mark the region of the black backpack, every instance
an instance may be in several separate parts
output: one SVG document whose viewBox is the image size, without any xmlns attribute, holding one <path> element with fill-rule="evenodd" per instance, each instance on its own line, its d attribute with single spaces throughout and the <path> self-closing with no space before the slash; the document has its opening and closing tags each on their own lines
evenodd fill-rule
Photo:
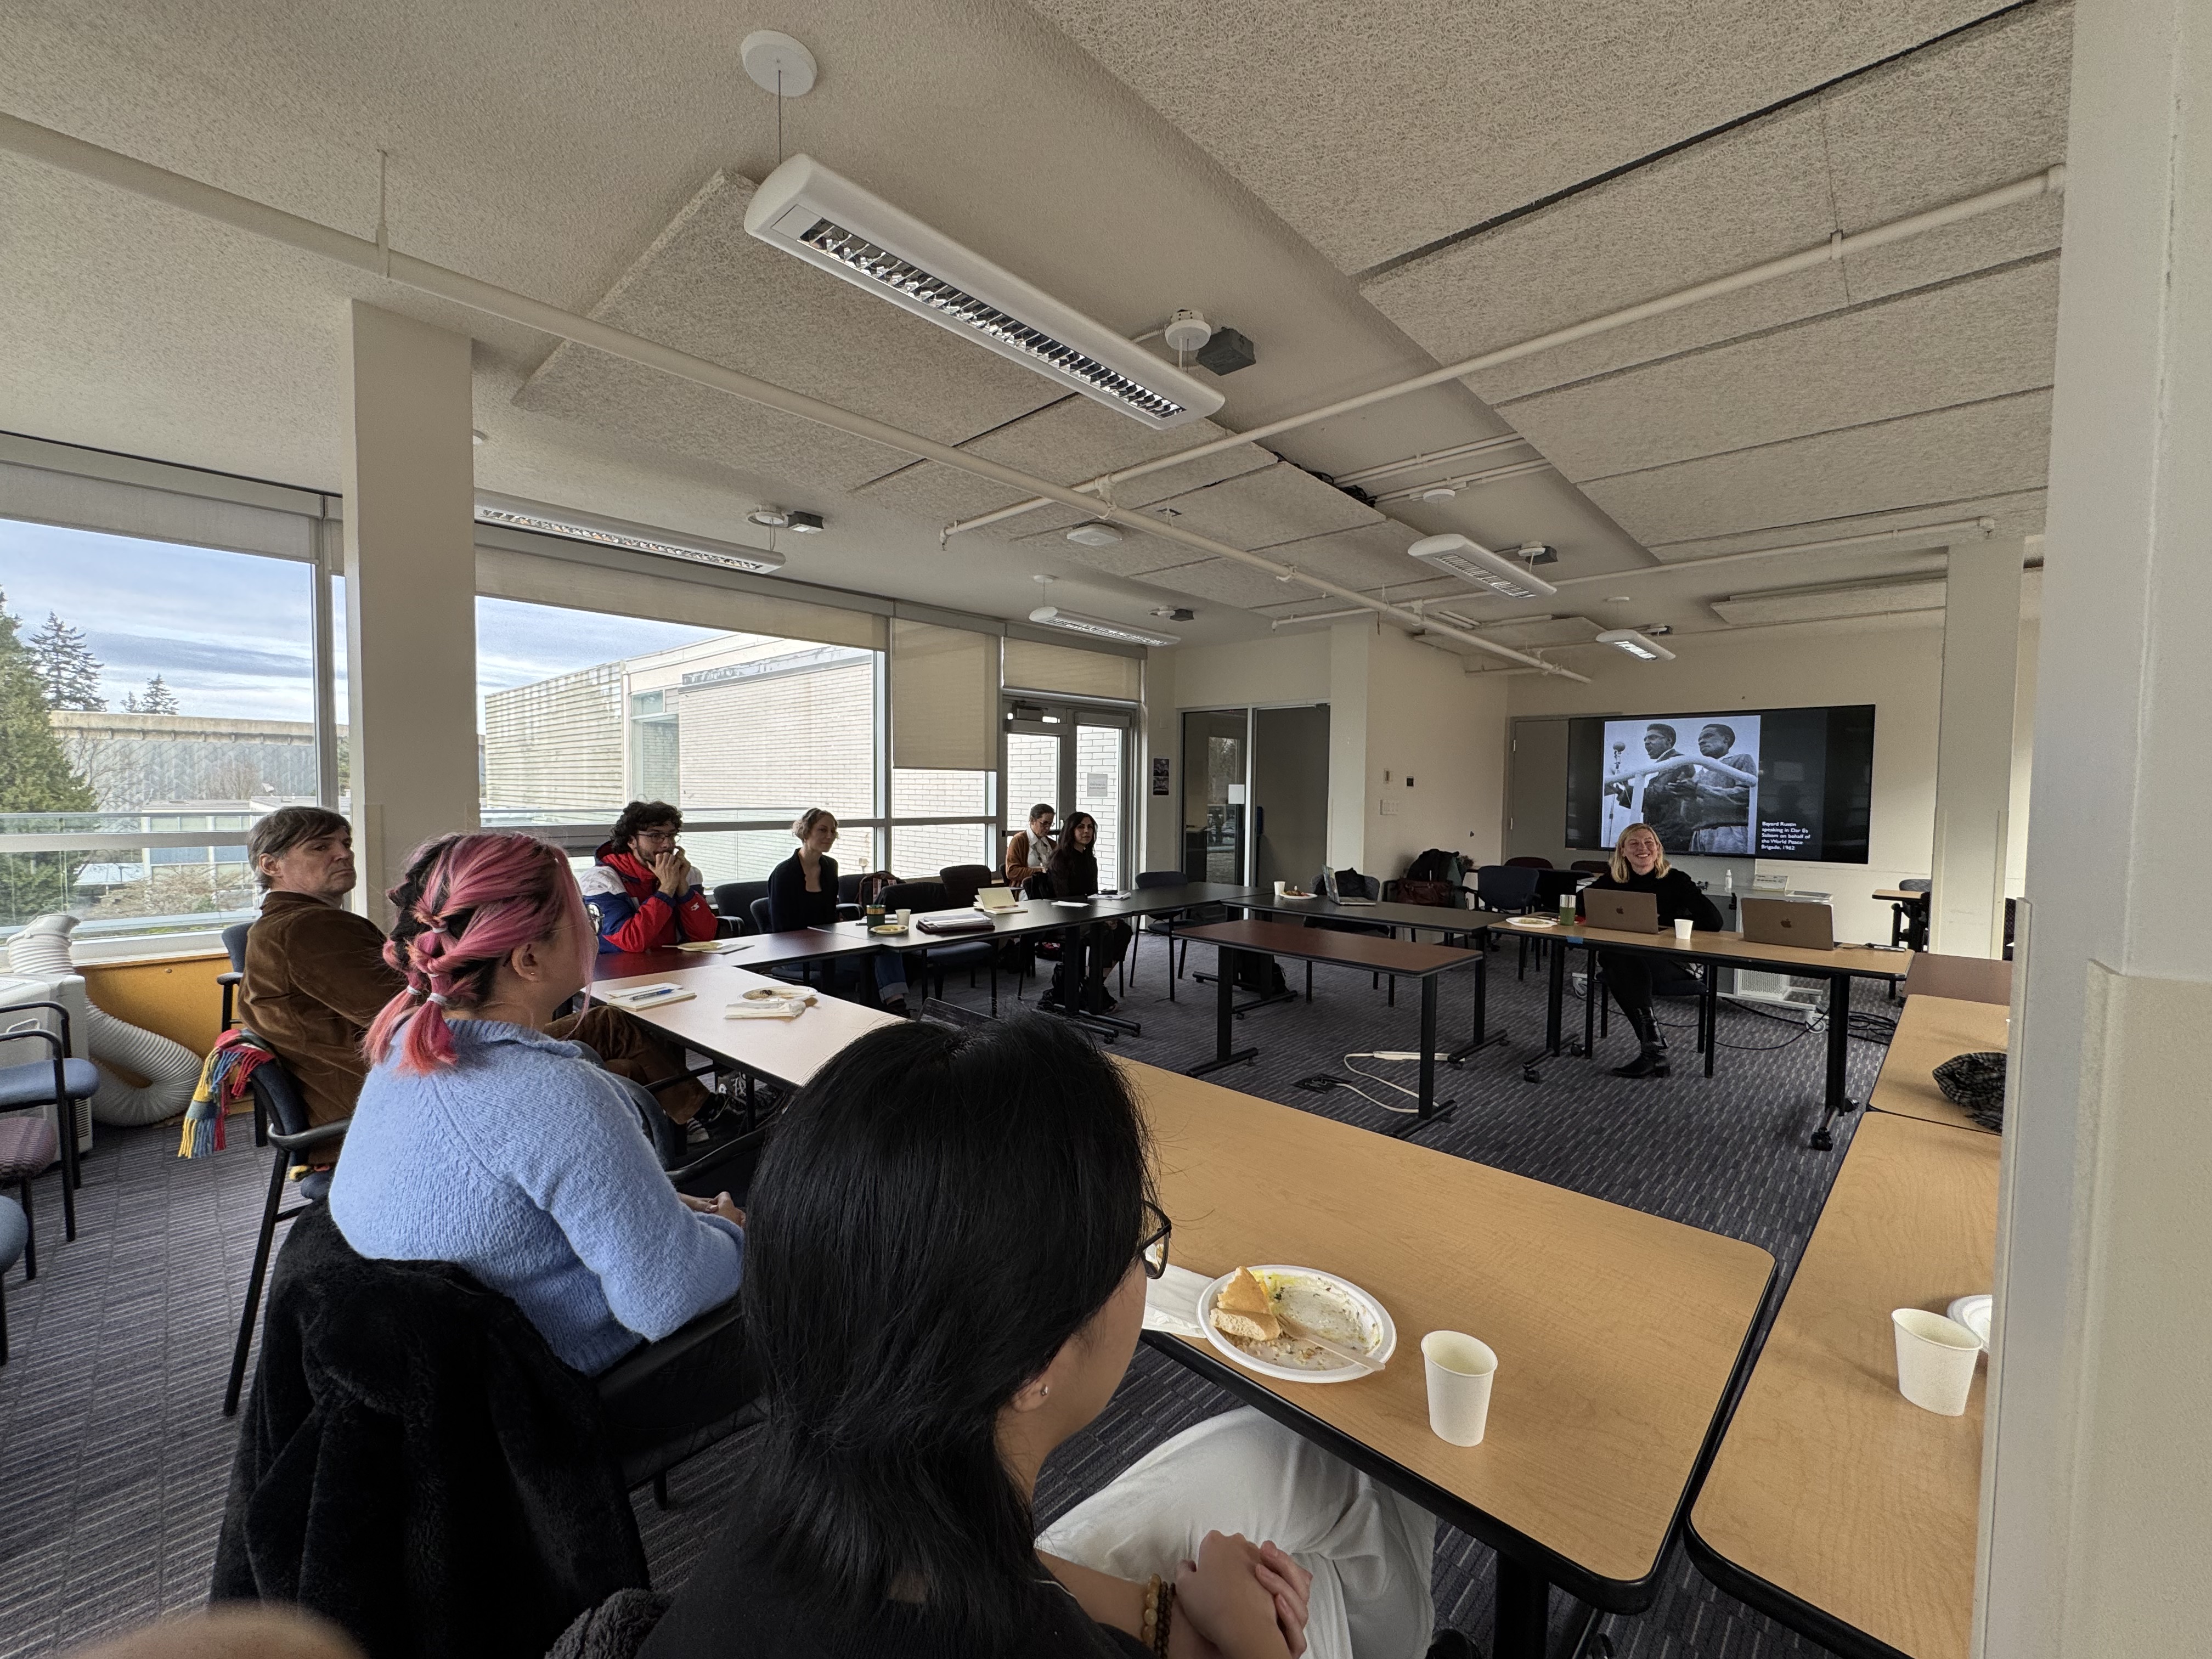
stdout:
<svg viewBox="0 0 2212 1659">
<path fill-rule="evenodd" d="M 1420 854 L 1410 862 L 1405 872 L 1406 878 L 1424 881 L 1444 881 L 1456 884 L 1461 878 L 1461 862 L 1455 854 L 1438 848 L 1431 848 Z"/>
</svg>

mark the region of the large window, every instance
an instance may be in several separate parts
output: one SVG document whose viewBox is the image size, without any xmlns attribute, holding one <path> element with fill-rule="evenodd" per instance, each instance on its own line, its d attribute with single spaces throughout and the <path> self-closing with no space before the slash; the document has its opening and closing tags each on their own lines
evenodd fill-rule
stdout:
<svg viewBox="0 0 2212 1659">
<path fill-rule="evenodd" d="M 787 826 L 805 808 L 824 806 L 841 819 L 840 860 L 854 869 L 878 864 L 881 653 L 857 647 L 822 644 L 494 598 L 477 599 L 477 626 L 483 815 L 487 826 L 608 825 L 628 799 L 667 799 L 685 813 L 685 848 L 708 884 L 762 878 L 793 848 Z"/>
<path fill-rule="evenodd" d="M 50 910 L 77 914 L 82 934 L 197 932 L 251 916 L 256 900 L 244 845 L 252 822 L 281 804 L 316 801 L 324 794 L 316 723 L 313 567 L 305 562 L 0 519 L 0 934 Z"/>
</svg>

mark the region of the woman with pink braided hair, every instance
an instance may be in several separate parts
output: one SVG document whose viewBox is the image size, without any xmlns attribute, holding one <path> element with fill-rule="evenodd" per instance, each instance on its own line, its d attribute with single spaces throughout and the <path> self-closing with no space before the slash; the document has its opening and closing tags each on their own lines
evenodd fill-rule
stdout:
<svg viewBox="0 0 2212 1659">
<path fill-rule="evenodd" d="M 738 1291 L 744 1255 L 743 1216 L 725 1193 L 713 1202 L 678 1195 L 660 1168 L 623 1086 L 594 1064 L 589 1050 L 546 1033 L 560 1008 L 587 984 L 598 942 L 564 856 L 551 845 L 522 834 L 483 832 L 448 836 L 420 848 L 392 898 L 398 915 L 386 955 L 407 983 L 371 1024 L 364 1046 L 370 1066 L 329 1197 L 330 1215 L 355 1250 L 374 1259 L 450 1261 L 514 1301 L 568 1365 L 595 1376 L 638 1345 L 665 1336 Z M 650 1425 L 615 1425 L 617 1439 L 662 1437 L 725 1415 L 751 1392 L 739 1323 L 723 1340 L 695 1349 L 655 1390 Z"/>
</svg>

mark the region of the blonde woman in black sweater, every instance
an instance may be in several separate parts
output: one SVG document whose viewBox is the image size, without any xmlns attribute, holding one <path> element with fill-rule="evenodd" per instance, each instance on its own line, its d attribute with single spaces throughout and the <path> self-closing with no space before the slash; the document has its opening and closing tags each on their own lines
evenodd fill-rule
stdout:
<svg viewBox="0 0 2212 1659">
<path fill-rule="evenodd" d="M 1688 918 L 1696 928 L 1718 932 L 1723 926 L 1720 913 L 1688 874 L 1670 866 L 1658 833 L 1648 823 L 1630 824 L 1619 836 L 1607 871 L 1585 888 L 1645 891 L 1656 895 L 1658 919 L 1663 928 L 1679 918 Z M 1665 1044 L 1653 1013 L 1651 957 L 1641 952 L 1600 950 L 1596 959 L 1615 1000 L 1640 1042 L 1637 1059 L 1614 1070 L 1614 1075 L 1630 1079 L 1670 1074 Z"/>
</svg>

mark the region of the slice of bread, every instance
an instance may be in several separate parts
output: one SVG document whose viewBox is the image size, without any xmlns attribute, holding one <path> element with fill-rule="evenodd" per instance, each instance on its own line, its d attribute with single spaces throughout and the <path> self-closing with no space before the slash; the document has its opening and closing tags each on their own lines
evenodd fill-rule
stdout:
<svg viewBox="0 0 2212 1659">
<path fill-rule="evenodd" d="M 1217 1296 L 1211 1315 L 1212 1322 L 1225 1334 L 1247 1340 L 1270 1341 L 1281 1336 L 1281 1328 L 1267 1289 L 1249 1268 L 1240 1268 Z"/>
</svg>

